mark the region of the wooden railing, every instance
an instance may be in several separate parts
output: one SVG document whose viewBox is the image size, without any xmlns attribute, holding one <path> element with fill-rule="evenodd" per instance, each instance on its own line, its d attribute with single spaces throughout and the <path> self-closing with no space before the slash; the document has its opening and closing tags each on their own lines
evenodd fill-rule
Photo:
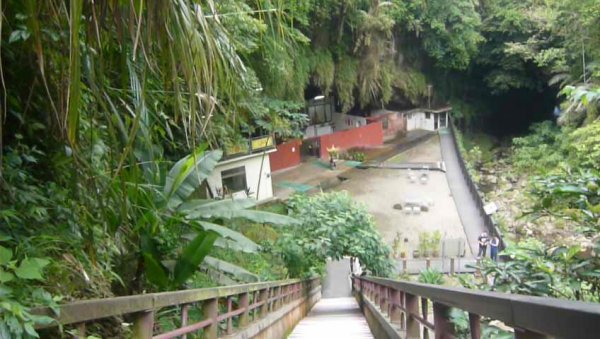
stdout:
<svg viewBox="0 0 600 339">
<path fill-rule="evenodd" d="M 321 283 L 318 278 L 307 280 L 290 280 L 211 288 L 185 290 L 82 301 L 60 305 L 60 315 L 56 319 L 58 324 L 76 327 L 79 338 L 85 338 L 86 324 L 113 317 L 123 317 L 132 322 L 133 338 L 174 338 L 202 330 L 205 338 L 216 338 L 221 335 L 228 335 L 257 321 L 289 304 L 298 303 L 318 292 Z M 176 307 L 180 309 L 180 327 L 163 333 L 156 333 L 162 330 L 155 324 L 156 314 L 161 308 Z M 199 307 L 202 312 L 202 320 L 195 323 L 189 323 L 189 313 L 192 307 Z M 37 309 L 34 313 L 52 316 L 51 309 Z"/>
<path fill-rule="evenodd" d="M 436 338 L 454 338 L 454 325 L 449 318 L 450 308 L 457 308 L 468 312 L 471 339 L 481 339 L 481 318 L 484 317 L 500 321 L 514 329 L 515 338 L 544 338 L 548 336 L 558 338 L 598 338 L 600 331 L 600 304 L 491 292 L 486 292 L 459 288 L 447 287 L 377 278 L 354 276 L 353 281 L 353 289 L 361 304 L 361 308 L 368 307 L 379 315 L 371 317 L 387 330 L 386 336 L 392 338 L 429 338 L 432 332 Z M 429 318 L 431 304 L 433 311 L 433 319 Z"/>
<path fill-rule="evenodd" d="M 484 221 L 485 226 L 490 236 L 495 234 L 499 238 L 500 242 L 499 246 L 500 250 L 504 250 L 505 245 L 502 234 L 500 230 L 495 223 L 492 217 L 485 212 L 483 200 L 466 167 L 466 162 L 461 154 L 456 135 L 453 119 L 450 119 L 450 130 L 454 147 L 462 175 L 466 182 L 473 200 L 475 201 L 479 212 Z"/>
</svg>

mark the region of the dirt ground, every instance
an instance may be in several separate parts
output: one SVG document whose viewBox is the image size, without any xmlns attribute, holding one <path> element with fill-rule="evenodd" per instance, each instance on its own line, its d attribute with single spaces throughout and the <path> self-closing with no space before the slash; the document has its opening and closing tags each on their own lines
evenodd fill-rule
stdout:
<svg viewBox="0 0 600 339">
<path fill-rule="evenodd" d="M 429 179 L 425 185 L 420 182 L 410 183 L 407 170 L 387 169 L 353 170 L 345 174 L 348 179 L 334 189 L 348 191 L 356 201 L 363 202 L 374 216 L 379 230 L 386 241 L 391 245 L 397 232 L 401 232 L 401 238 L 408 238 L 407 252 L 411 258 L 412 249 L 418 249 L 419 233 L 425 231 L 429 232 L 439 230 L 445 239 L 465 238 L 464 230 L 448 185 L 445 173 L 438 171 L 427 171 Z M 438 136 L 426 142 L 396 156 L 393 160 L 399 162 L 432 162 L 441 161 L 441 152 Z M 414 200 L 432 203 L 429 211 L 416 214 L 408 214 L 404 211 L 392 208 L 396 204 L 403 204 L 408 200 Z M 422 171 L 413 171 L 418 177 Z"/>
</svg>

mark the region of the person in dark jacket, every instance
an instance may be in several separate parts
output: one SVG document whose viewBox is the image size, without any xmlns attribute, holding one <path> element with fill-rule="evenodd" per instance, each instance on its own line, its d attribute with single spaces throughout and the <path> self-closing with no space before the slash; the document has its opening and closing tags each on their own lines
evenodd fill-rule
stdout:
<svg viewBox="0 0 600 339">
<path fill-rule="evenodd" d="M 478 258 L 484 257 L 486 256 L 487 248 L 489 241 L 488 235 L 487 232 L 482 232 L 480 236 L 478 238 L 479 251 L 478 252 Z"/>
<path fill-rule="evenodd" d="M 497 236 L 493 236 L 489 243 L 490 247 L 490 256 L 493 261 L 497 261 L 498 253 L 499 242 L 499 238 Z"/>
</svg>

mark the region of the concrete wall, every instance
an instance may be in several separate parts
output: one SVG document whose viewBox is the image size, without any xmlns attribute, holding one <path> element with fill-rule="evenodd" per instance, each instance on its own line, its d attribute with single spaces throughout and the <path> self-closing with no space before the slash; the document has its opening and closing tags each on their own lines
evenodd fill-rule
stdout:
<svg viewBox="0 0 600 339">
<path fill-rule="evenodd" d="M 377 122 L 356 128 L 325 135 L 320 137 L 320 155 L 322 159 L 327 159 L 328 157 L 327 149 L 334 146 L 339 149 L 344 150 L 356 147 L 369 147 L 383 145 L 383 131 L 381 122 Z"/>
<path fill-rule="evenodd" d="M 333 117 L 334 129 L 336 131 L 345 130 L 367 125 L 367 119 L 364 117 L 356 116 L 347 114 L 337 113 L 333 113 Z"/>
<path fill-rule="evenodd" d="M 312 308 L 321 298 L 321 290 L 319 286 L 309 293 L 305 298 L 296 301 L 270 314 L 256 323 L 254 323 L 232 335 L 228 336 L 224 336 L 221 338 L 234 338 L 238 339 L 255 338 L 263 339 L 280 338 L 286 338 L 293 329 L 309 312 Z"/>
<path fill-rule="evenodd" d="M 237 158 L 225 160 L 218 164 L 207 180 L 209 186 L 213 193 L 216 193 L 218 188 L 222 190 L 222 181 L 221 172 L 225 170 L 243 166 L 245 167 L 247 185 L 250 189 L 251 193 L 250 197 L 262 201 L 273 198 L 273 193 L 271 173 L 270 160 L 269 153 L 263 157 L 263 153 L 258 153 Z M 241 196 L 246 194 L 239 192 L 234 196 Z M 260 178 L 260 191 L 258 188 L 259 176 Z M 261 162 L 262 164 L 262 173 L 261 170 Z M 269 152 L 275 152 L 273 150 Z M 258 192 L 258 198 L 256 195 Z"/>
<path fill-rule="evenodd" d="M 296 139 L 277 145 L 277 151 L 273 153 L 269 154 L 271 170 L 274 172 L 280 170 L 292 167 L 301 164 L 301 154 L 300 149 L 302 144 L 302 140 Z"/>
</svg>

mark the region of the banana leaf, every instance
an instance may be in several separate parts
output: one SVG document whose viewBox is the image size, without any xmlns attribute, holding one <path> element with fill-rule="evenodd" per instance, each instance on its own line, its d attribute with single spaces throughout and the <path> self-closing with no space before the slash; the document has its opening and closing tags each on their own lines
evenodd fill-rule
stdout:
<svg viewBox="0 0 600 339">
<path fill-rule="evenodd" d="M 259 276 L 248 271 L 241 267 L 213 257 L 207 256 L 204 260 L 203 265 L 208 267 L 231 275 L 238 280 L 245 282 L 257 282 L 260 280 Z"/>
<path fill-rule="evenodd" d="M 174 283 L 177 285 L 182 285 L 195 273 L 198 267 L 203 261 L 214 245 L 214 243 L 219 236 L 215 231 L 200 231 L 197 235 L 183 250 L 180 256 L 177 258 L 174 270 Z"/>
<path fill-rule="evenodd" d="M 223 238 L 219 238 L 216 242 L 215 245 L 222 247 L 226 247 L 242 251 L 248 253 L 255 253 L 260 250 L 260 246 L 239 232 L 230 229 L 224 226 L 208 222 L 200 221 L 198 223 L 204 231 L 213 231 L 219 234 Z M 186 238 L 190 239 L 190 234 Z M 223 246 L 228 245 L 230 246 Z"/>
<path fill-rule="evenodd" d="M 299 221 L 291 217 L 266 211 L 250 210 L 246 208 L 254 206 L 257 203 L 251 199 L 237 199 L 235 200 L 194 200 L 184 203 L 179 206 L 178 211 L 184 213 L 187 219 L 195 220 L 200 219 L 208 219 L 215 218 L 230 219 L 241 218 L 260 223 L 267 223 L 284 226 L 299 224 Z"/>
<path fill-rule="evenodd" d="M 172 167 L 167 176 L 163 192 L 169 209 L 175 209 L 185 201 L 200 185 L 211 173 L 222 156 L 222 151 L 219 150 L 206 152 L 207 145 L 203 144 L 196 149 L 193 153 L 181 159 Z"/>
</svg>

